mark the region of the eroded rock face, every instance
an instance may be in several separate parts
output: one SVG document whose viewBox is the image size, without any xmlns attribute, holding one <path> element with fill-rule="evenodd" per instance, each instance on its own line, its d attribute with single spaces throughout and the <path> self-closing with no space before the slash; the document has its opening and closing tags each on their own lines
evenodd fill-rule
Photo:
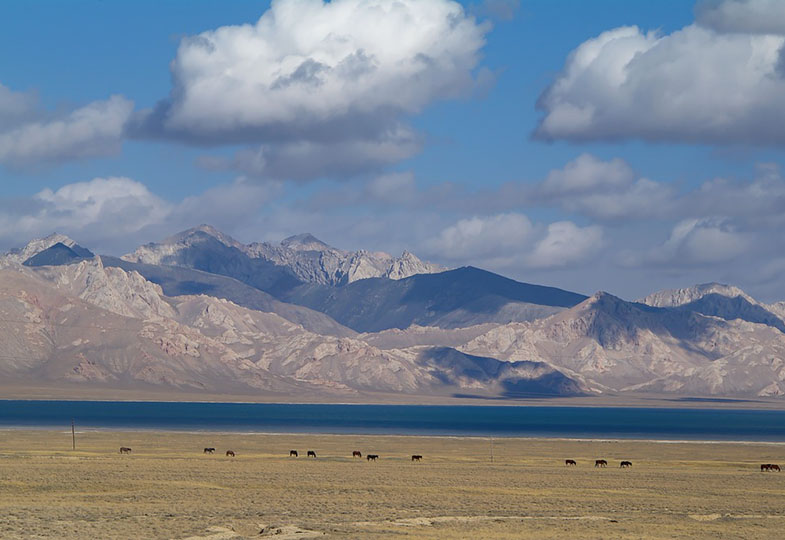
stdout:
<svg viewBox="0 0 785 540">
<path fill-rule="evenodd" d="M 539 378 L 543 373 L 532 371 L 505 372 L 503 381 L 495 378 L 500 361 L 487 359 L 491 364 L 480 377 L 471 370 L 454 377 L 447 365 L 434 366 L 428 359 L 427 348 L 382 350 L 360 339 L 316 334 L 275 314 L 243 308 L 227 300 L 204 295 L 165 297 L 159 286 L 145 280 L 141 275 L 114 267 L 104 268 L 99 258 L 65 266 L 30 268 L 17 265 L 0 271 L 0 329 L 9 357 L 0 359 L 0 373 L 8 380 L 28 380 L 44 386 L 66 381 L 91 386 L 134 388 L 154 387 L 193 392 L 275 394 L 290 398 L 382 392 L 430 395 L 435 392 L 453 393 L 467 387 L 497 393 L 530 377 Z"/>
<path fill-rule="evenodd" d="M 774 325 L 735 319 L 731 320 L 677 308 L 656 308 L 641 304 L 626 302 L 605 293 L 598 293 L 579 305 L 551 317 L 533 322 L 499 326 L 469 341 L 460 350 L 474 354 L 482 354 L 512 361 L 531 360 L 546 362 L 596 391 L 673 393 L 691 395 L 775 396 L 785 391 L 785 335 Z"/>
<path fill-rule="evenodd" d="M 132 253 L 124 256 L 124 260 L 137 263 L 191 266 L 194 260 L 193 248 L 205 245 L 204 237 L 209 236 L 226 248 L 233 249 L 250 259 L 262 260 L 285 269 L 302 282 L 336 286 L 372 277 L 387 277 L 391 279 L 401 279 L 415 274 L 439 272 L 445 270 L 441 266 L 424 262 L 411 253 L 405 252 L 399 258 L 380 252 L 374 253 L 362 250 L 355 252 L 344 251 L 331 247 L 309 234 L 297 235 L 283 240 L 280 244 L 262 243 L 243 244 L 207 225 L 202 225 L 166 239 L 161 243 L 142 246 Z"/>
<path fill-rule="evenodd" d="M 339 251 L 306 234 L 276 244 L 242 244 L 208 227 L 200 227 L 138 250 L 129 259 L 152 262 L 108 265 L 65 236 L 53 235 L 0 258 L 0 376 L 5 384 L 15 381 L 46 387 L 64 383 L 111 388 L 156 388 L 174 391 L 275 395 L 287 400 L 368 393 L 427 395 L 469 394 L 498 397 L 623 392 L 708 396 L 785 396 L 785 303 L 763 304 L 733 286 L 710 284 L 656 293 L 638 302 L 627 302 L 603 291 L 588 298 L 567 291 L 519 283 L 472 268 L 395 280 L 350 281 L 377 275 L 397 279 L 423 269 L 421 261 L 407 252 L 397 259 L 385 254 Z M 183 282 L 213 275 L 209 271 L 241 274 L 260 285 L 313 280 L 305 292 L 315 290 L 325 312 L 338 306 L 362 317 L 395 315 L 393 323 L 359 334 L 345 329 L 327 316 L 275 299 L 237 281 L 201 279 L 167 297 L 159 283 Z M 239 301 L 251 291 L 262 296 L 246 306 L 209 292 L 237 283 L 234 299 Z M 181 264 L 209 268 L 200 272 L 189 268 L 187 279 L 165 264 Z M 23 265 L 36 256 L 41 265 Z M 159 268 L 163 271 L 145 274 L 141 269 Z M 468 295 L 466 283 L 481 293 Z M 431 318 L 420 317 L 424 305 Z M 379 283 L 391 290 L 381 295 Z M 55 247 L 51 257 L 40 256 Z"/>
</svg>

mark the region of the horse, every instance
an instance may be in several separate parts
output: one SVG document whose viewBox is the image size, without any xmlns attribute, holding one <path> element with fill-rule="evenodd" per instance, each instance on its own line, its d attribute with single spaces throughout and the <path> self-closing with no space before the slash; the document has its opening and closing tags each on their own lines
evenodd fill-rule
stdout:
<svg viewBox="0 0 785 540">
<path fill-rule="evenodd" d="M 607 467 L 607 461 L 603 459 L 600 459 L 595 461 L 595 467 Z"/>
<path fill-rule="evenodd" d="M 761 472 L 768 471 L 770 471 L 772 466 L 771 464 L 761 464 L 760 467 Z"/>
<path fill-rule="evenodd" d="M 421 455 L 413 455 L 411 456 L 411 460 L 412 462 L 416 461 L 418 462 L 422 460 L 423 456 Z"/>
<path fill-rule="evenodd" d="M 771 464 L 770 466 L 770 470 L 780 472 L 781 470 L 780 466 L 776 464 Z"/>
<path fill-rule="evenodd" d="M 298 452 L 295 450 L 290 450 L 289 455 L 291 457 L 298 457 Z"/>
<path fill-rule="evenodd" d="M 120 447 L 119 452 L 121 454 L 130 454 L 132 451 L 132 449 L 127 447 Z"/>
<path fill-rule="evenodd" d="M 379 457 L 378 455 L 374 454 L 368 454 L 365 458 L 369 461 L 376 461 Z"/>
<path fill-rule="evenodd" d="M 628 468 L 632 466 L 632 463 L 629 461 L 621 461 L 620 464 L 620 468 Z"/>
<path fill-rule="evenodd" d="M 236 457 L 236 456 L 235 452 L 231 450 L 227 450 L 226 452 L 226 456 L 229 457 Z"/>
<path fill-rule="evenodd" d="M 362 458 L 362 453 L 359 451 L 356 450 L 352 452 L 352 457 L 355 458 L 355 457 Z"/>
<path fill-rule="evenodd" d="M 575 460 L 570 459 L 566 459 L 565 462 L 565 466 L 576 466 L 577 464 Z"/>
<path fill-rule="evenodd" d="M 216 450 L 215 448 L 209 447 L 205 447 L 203 453 L 206 454 L 214 454 Z"/>
<path fill-rule="evenodd" d="M 316 458 L 316 452 L 311 450 L 308 450 L 307 453 L 307 457 L 311 457 Z"/>
</svg>

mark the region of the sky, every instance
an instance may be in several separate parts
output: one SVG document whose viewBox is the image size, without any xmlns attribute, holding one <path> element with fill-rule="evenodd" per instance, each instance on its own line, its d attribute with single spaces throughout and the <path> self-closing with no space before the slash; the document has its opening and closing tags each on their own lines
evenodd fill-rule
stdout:
<svg viewBox="0 0 785 540">
<path fill-rule="evenodd" d="M 6 0 L 0 4 L 0 244 L 2 251 L 57 231 L 100 253 L 117 255 L 205 222 L 243 241 L 272 241 L 306 231 L 341 249 L 413 253 L 448 267 L 472 265 L 523 281 L 556 286 L 588 294 L 601 289 L 631 300 L 658 290 L 715 281 L 737 285 L 762 301 L 785 301 L 785 163 L 785 2 L 778 0 L 719 0 L 636 2 L 625 0 L 341 0 L 211 1 Z"/>
</svg>

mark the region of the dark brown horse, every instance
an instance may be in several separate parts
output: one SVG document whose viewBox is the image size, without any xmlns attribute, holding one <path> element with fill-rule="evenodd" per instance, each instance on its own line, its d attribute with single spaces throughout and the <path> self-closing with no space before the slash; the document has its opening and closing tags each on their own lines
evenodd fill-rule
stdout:
<svg viewBox="0 0 785 540">
<path fill-rule="evenodd" d="M 298 457 L 298 452 L 295 450 L 290 450 L 289 455 L 291 457 Z"/>
<path fill-rule="evenodd" d="M 369 461 L 376 461 L 379 457 L 378 455 L 374 454 L 368 454 L 365 458 Z"/>
<path fill-rule="evenodd" d="M 771 469 L 771 464 L 761 464 L 760 467 L 761 472 L 768 471 L 772 470 Z"/>
<path fill-rule="evenodd" d="M 229 457 L 236 457 L 236 456 L 235 452 L 231 450 L 227 450 L 226 452 L 226 456 Z"/>
<path fill-rule="evenodd" d="M 307 453 L 307 457 L 311 457 L 316 458 L 316 452 L 311 450 L 308 450 Z"/>
<path fill-rule="evenodd" d="M 362 458 L 362 453 L 359 451 L 356 450 L 352 452 L 352 457 L 355 458 L 355 457 Z"/>
<path fill-rule="evenodd" d="M 127 447 L 120 447 L 119 452 L 121 454 L 130 454 L 132 451 L 132 449 Z"/>
<path fill-rule="evenodd" d="M 205 447 L 203 452 L 205 453 L 203 454 L 214 454 L 216 450 L 215 448 L 209 447 Z"/>
<path fill-rule="evenodd" d="M 416 461 L 418 462 L 422 460 L 424 456 L 420 455 L 413 455 L 411 456 L 411 460 L 412 462 Z"/>
<path fill-rule="evenodd" d="M 621 461 L 620 464 L 620 468 L 627 468 L 632 467 L 632 463 L 629 461 Z"/>
<path fill-rule="evenodd" d="M 576 466 L 577 464 L 575 460 L 570 459 L 566 459 L 565 462 L 565 466 Z"/>
<path fill-rule="evenodd" d="M 780 472 L 781 470 L 780 466 L 776 464 L 771 464 L 770 466 L 770 470 Z"/>
<path fill-rule="evenodd" d="M 607 467 L 607 461 L 603 459 L 600 459 L 595 461 L 595 467 Z"/>
</svg>

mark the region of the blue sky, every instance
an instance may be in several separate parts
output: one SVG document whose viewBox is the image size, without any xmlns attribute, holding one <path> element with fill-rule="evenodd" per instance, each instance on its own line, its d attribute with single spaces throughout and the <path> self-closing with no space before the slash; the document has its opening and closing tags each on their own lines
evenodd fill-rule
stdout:
<svg viewBox="0 0 785 540">
<path fill-rule="evenodd" d="M 766 300 L 785 300 L 783 243 L 779 234 L 785 191 L 780 173 L 785 132 L 779 120 L 785 105 L 779 60 L 785 28 L 785 4 L 770 0 L 658 1 L 599 0 L 591 2 L 489 0 L 458 5 L 449 0 L 402 3 L 416 18 L 373 17 L 358 0 L 335 0 L 333 8 L 316 0 L 279 0 L 271 12 L 270 2 L 7 1 L 0 5 L 0 247 L 11 248 L 56 229 L 101 252 L 116 254 L 206 221 L 245 241 L 277 240 L 306 230 L 341 248 L 412 252 L 448 266 L 476 265 L 522 280 L 551 284 L 589 293 L 601 288 L 631 299 L 660 288 L 717 280 L 733 282 Z M 342 75 L 336 66 L 348 52 L 369 75 Z M 415 74 L 399 66 L 425 56 L 432 63 Z M 263 15 L 270 25 L 248 41 L 246 33 Z M 342 45 L 294 35 L 343 35 Z M 372 0 L 370 4 L 387 10 L 393 0 Z M 581 64 L 577 50 L 592 56 L 591 64 Z"/>
</svg>

